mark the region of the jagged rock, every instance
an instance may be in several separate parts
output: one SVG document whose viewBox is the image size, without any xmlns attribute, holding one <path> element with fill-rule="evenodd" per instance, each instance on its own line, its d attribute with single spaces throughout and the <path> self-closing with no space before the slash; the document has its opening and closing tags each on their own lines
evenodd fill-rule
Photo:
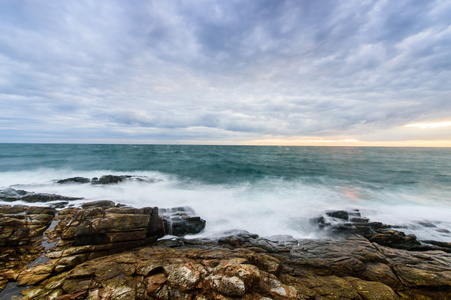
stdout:
<svg viewBox="0 0 451 300">
<path fill-rule="evenodd" d="M 408 251 L 391 247 L 407 247 L 402 245 L 417 240 L 377 222 L 367 222 L 355 211 L 348 212 L 348 220 L 326 215 L 317 224 L 323 223 L 326 230 L 335 224 L 346 224 L 343 231 L 350 236 L 344 239 L 328 240 L 296 240 L 289 236 L 266 239 L 245 231 L 230 231 L 218 240 L 180 238 L 155 242 L 163 233 L 163 224 L 156 207 L 139 208 L 121 207 L 110 202 L 97 202 L 86 205 L 82 208 L 68 208 L 59 211 L 55 218 L 55 209 L 36 208 L 18 209 L 18 214 L 0 214 L 0 240 L 13 246 L 0 247 L 0 289 L 9 281 L 18 280 L 21 285 L 36 284 L 22 292 L 25 299 L 176 299 L 227 299 L 231 298 L 259 299 L 451 299 L 451 254 L 441 251 Z M 60 222 L 48 233 L 59 240 L 46 255 L 51 260 L 24 270 L 27 257 L 37 257 L 43 249 L 37 249 L 42 238 L 41 228 L 47 226 L 53 219 Z M 195 213 L 189 208 L 174 208 L 170 213 L 191 217 Z M 447 249 L 447 243 L 437 242 L 434 247 Z M 352 234 L 356 232 L 369 232 L 368 237 Z M 22 262 L 10 267 L 18 258 Z M 4 212 L 10 212 L 12 207 L 5 207 Z M 386 242 L 390 247 L 380 245 Z M 421 250 L 428 250 L 421 244 Z"/>
<path fill-rule="evenodd" d="M 393 229 L 392 226 L 384 224 L 380 222 L 370 222 L 368 218 L 362 217 L 358 210 L 350 211 L 330 211 L 325 213 L 325 216 L 320 216 L 310 219 L 310 223 L 318 228 L 334 236 L 340 236 L 344 237 L 357 234 L 361 235 L 373 242 L 387 246 L 402 249 L 423 251 L 430 250 L 441 250 L 451 252 L 451 247 L 445 244 L 441 244 L 424 242 L 419 241 L 415 235 L 406 235 L 404 232 Z M 432 222 L 426 221 L 422 221 L 417 223 L 423 226 L 432 228 L 435 226 Z"/>
<path fill-rule="evenodd" d="M 450 267 L 451 255 L 440 251 L 415 252 L 390 248 L 371 243 L 361 236 L 353 236 L 343 240 L 314 241 L 303 240 L 288 253 L 278 253 L 276 258 L 270 254 L 259 252 L 256 247 L 226 248 L 218 245 L 207 248 L 190 248 L 184 243 L 178 248 L 147 247 L 91 260 L 76 266 L 63 277 L 47 279 L 53 284 L 53 289 L 49 289 L 47 280 L 32 289 L 36 299 L 54 292 L 65 299 L 70 299 L 80 296 L 96 299 L 101 296 L 114 295 L 120 300 L 130 296 L 134 299 L 170 299 L 179 298 L 202 299 L 227 299 L 227 297 L 237 297 L 245 299 L 402 299 L 448 299 L 451 292 Z M 245 233 L 240 235 L 244 239 Z M 29 295 L 27 289 L 24 294 Z"/>
<path fill-rule="evenodd" d="M 42 270 L 28 275 L 22 272 L 26 265 L 40 257 L 45 248 L 41 245 L 43 232 L 48 228 L 51 223 L 53 218 L 54 210 L 40 207 L 21 207 L 18 209 L 14 207 L 4 207 L 4 212 L 8 212 L 8 214 L 0 214 L 0 290 L 3 289 L 7 281 L 13 281 L 18 279 L 23 284 L 34 284 L 39 282 L 50 276 L 49 272 L 46 273 Z M 27 214 L 22 214 L 26 211 Z"/>
<path fill-rule="evenodd" d="M 50 276 L 55 266 L 51 264 L 43 264 L 27 270 L 19 274 L 18 279 L 18 284 L 19 286 L 24 285 L 34 285 L 42 281 Z"/>
<path fill-rule="evenodd" d="M 58 267 L 55 271 L 64 271 L 73 267 L 76 261 L 79 263 L 98 257 L 120 252 L 140 246 L 144 246 L 153 242 L 164 235 L 162 222 L 158 214 L 158 208 L 146 208 L 130 210 L 130 208 L 124 207 L 119 208 L 115 207 L 115 203 L 111 201 L 96 201 L 83 204 L 83 209 L 67 209 L 60 211 L 58 218 L 59 222 L 52 233 L 53 237 L 60 238 L 55 247 L 48 253 L 48 257 L 59 259 L 56 263 Z M 106 212 L 104 208 L 108 208 Z"/>
</svg>

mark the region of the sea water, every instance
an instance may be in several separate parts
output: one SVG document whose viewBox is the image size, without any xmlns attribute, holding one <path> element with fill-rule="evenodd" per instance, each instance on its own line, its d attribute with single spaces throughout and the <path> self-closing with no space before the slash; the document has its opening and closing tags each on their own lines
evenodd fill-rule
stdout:
<svg viewBox="0 0 451 300">
<path fill-rule="evenodd" d="M 11 188 L 40 193 L 50 193 L 74 197 L 83 197 L 85 200 L 73 201 L 74 206 L 92 200 L 110 200 L 135 207 L 156 206 L 162 208 L 181 206 L 191 206 L 207 223 L 205 231 L 198 236 L 210 237 L 220 235 L 225 231 L 235 229 L 245 230 L 266 237 L 277 235 L 291 235 L 296 238 L 316 238 L 321 235 L 310 223 L 309 219 L 330 210 L 347 209 L 358 209 L 371 220 L 404 227 L 403 231 L 416 234 L 420 239 L 432 239 L 451 242 L 451 214 L 451 148 L 404 148 L 232 146 L 153 145 L 15 144 L 0 144 L 0 189 Z M 56 184 L 57 180 L 77 176 L 91 178 L 104 175 L 133 175 L 151 177 L 155 182 L 127 181 L 111 185 L 73 184 Z M 422 226 L 421 221 L 430 221 L 429 226 Z M 31 205 L 50 205 L 47 203 L 34 203 Z M 0 204 L 11 204 L 1 200 Z M 19 201 L 14 204 L 27 204 Z"/>
</svg>

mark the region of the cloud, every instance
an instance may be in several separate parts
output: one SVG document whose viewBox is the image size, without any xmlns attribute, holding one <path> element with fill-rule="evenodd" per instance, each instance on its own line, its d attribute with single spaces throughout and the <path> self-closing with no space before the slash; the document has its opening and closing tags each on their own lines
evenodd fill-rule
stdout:
<svg viewBox="0 0 451 300">
<path fill-rule="evenodd" d="M 370 140 L 384 136 L 399 140 L 410 139 L 415 133 L 403 133 L 397 129 L 406 124 L 447 120 L 451 108 L 449 80 L 451 73 L 451 4 L 446 1 L 223 1 L 99 1 L 55 2 L 39 1 L 27 2 L 7 0 L 0 4 L 0 29 L 3 34 L 0 43 L 0 127 L 0 141 L 59 140 L 107 139 L 111 140 L 132 139 L 172 141 L 239 141 L 300 136 L 333 140 Z M 444 131 L 433 138 L 448 138 Z"/>
</svg>

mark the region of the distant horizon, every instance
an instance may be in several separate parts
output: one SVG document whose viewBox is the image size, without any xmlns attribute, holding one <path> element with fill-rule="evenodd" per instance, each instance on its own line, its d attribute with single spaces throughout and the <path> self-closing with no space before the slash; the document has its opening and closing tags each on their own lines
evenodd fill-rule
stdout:
<svg viewBox="0 0 451 300">
<path fill-rule="evenodd" d="M 276 147 L 338 147 L 345 148 L 343 147 L 354 148 L 451 148 L 451 146 L 429 145 L 381 145 L 377 144 L 371 145 L 356 145 L 354 144 L 344 145 L 316 144 L 318 145 L 308 144 L 303 145 L 299 144 L 249 144 L 241 143 L 231 144 L 197 143 L 130 143 L 125 142 L 121 143 L 116 143 L 94 142 L 0 142 L 0 144 L 36 144 L 49 145 L 150 145 L 173 146 L 252 146 L 259 147 L 257 146 Z"/>
</svg>

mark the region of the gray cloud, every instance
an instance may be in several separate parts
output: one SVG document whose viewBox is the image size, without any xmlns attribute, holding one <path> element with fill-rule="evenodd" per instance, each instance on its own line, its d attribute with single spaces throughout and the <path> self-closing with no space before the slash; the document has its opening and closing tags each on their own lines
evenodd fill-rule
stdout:
<svg viewBox="0 0 451 300">
<path fill-rule="evenodd" d="M 237 141 L 272 136 L 353 136 L 363 139 L 377 139 L 378 134 L 414 122 L 444 120 L 448 118 L 451 108 L 449 80 L 451 73 L 451 4 L 446 1 L 164 1 L 123 1 L 31 2 L 6 0 L 0 4 L 0 64 L 0 141 L 54 140 L 111 139 L 132 139 L 172 141 L 181 140 L 224 140 Z M 412 139 L 413 132 L 403 137 L 397 130 L 392 139 Z"/>
</svg>

